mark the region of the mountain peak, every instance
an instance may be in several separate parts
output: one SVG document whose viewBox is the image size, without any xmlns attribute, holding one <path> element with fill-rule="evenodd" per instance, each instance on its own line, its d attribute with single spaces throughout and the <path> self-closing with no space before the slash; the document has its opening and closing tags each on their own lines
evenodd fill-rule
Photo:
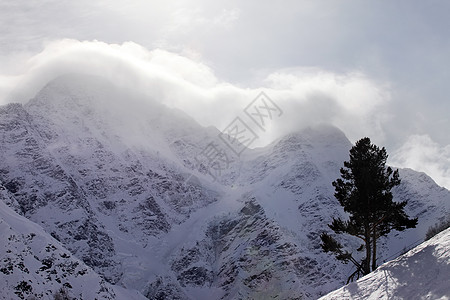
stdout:
<svg viewBox="0 0 450 300">
<path fill-rule="evenodd" d="M 309 147 L 316 145 L 321 147 L 325 146 L 342 147 L 350 149 L 351 147 L 351 143 L 342 131 L 338 128 L 332 125 L 328 124 L 319 124 L 321 125 L 311 126 L 286 135 L 273 143 L 272 144 L 277 148 L 289 149 L 293 150 L 299 148 L 301 145 Z"/>
</svg>

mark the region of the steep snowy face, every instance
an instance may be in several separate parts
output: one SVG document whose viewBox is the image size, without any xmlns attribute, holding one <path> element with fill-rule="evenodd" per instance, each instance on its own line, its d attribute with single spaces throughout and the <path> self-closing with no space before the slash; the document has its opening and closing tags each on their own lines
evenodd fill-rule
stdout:
<svg viewBox="0 0 450 300">
<path fill-rule="evenodd" d="M 180 113 L 174 112 L 167 118 L 167 109 L 150 101 L 149 105 L 135 95 L 114 87 L 97 78 L 84 78 L 68 76 L 53 81 L 25 106 L 11 105 L 2 108 L 0 122 L 2 131 L 1 180 L 17 200 L 17 207 L 21 213 L 42 226 L 55 237 L 66 245 L 69 250 L 112 282 L 119 281 L 122 275 L 121 255 L 129 255 L 130 243 L 142 248 L 147 244 L 148 239 L 169 231 L 172 225 L 183 221 L 195 210 L 217 200 L 219 192 L 201 184 L 200 180 L 186 182 L 184 167 L 170 148 L 170 142 L 190 126 L 199 126 Z M 130 103 L 130 109 L 122 103 L 124 115 L 114 116 L 120 110 L 112 107 L 125 99 Z M 142 107 L 151 108 L 150 113 L 133 117 Z M 131 124 L 122 125 L 129 118 Z"/>
<path fill-rule="evenodd" d="M 210 221 L 203 238 L 196 241 L 196 243 L 187 244 L 174 255 L 171 264 L 171 271 L 176 275 L 176 282 L 187 295 L 196 295 L 201 299 L 208 299 L 208 294 L 214 291 L 215 299 L 248 299 L 275 298 L 280 297 L 281 299 L 314 298 L 324 286 L 329 285 L 330 281 L 335 282 L 336 278 L 324 272 L 317 258 L 313 253 L 305 251 L 290 234 L 275 221 L 269 218 L 261 205 L 257 203 L 255 198 L 242 198 L 243 206 L 239 211 L 225 215 L 219 216 Z M 205 287 L 215 287 L 215 289 L 205 289 Z"/>
<path fill-rule="evenodd" d="M 188 136 L 193 133 L 202 134 L 203 128 L 182 112 L 167 108 L 153 99 L 147 98 L 130 90 L 114 86 L 109 82 L 99 77 L 75 75 L 66 75 L 56 79 L 43 88 L 24 108 L 42 125 L 46 125 L 45 129 L 53 131 L 52 138 L 68 145 L 76 145 L 76 141 L 85 138 L 95 138 L 98 142 L 103 143 L 110 149 L 120 153 L 131 148 L 137 150 L 145 150 L 151 152 L 157 152 L 163 157 L 173 158 L 170 148 L 171 143 L 182 137 Z M 84 149 L 71 149 L 79 152 Z"/>
<path fill-rule="evenodd" d="M 386 263 L 370 274 L 357 281 L 328 294 L 321 299 L 399 299 L 448 299 L 450 292 L 450 229 L 447 229 L 434 237 L 394 260 Z"/>
<path fill-rule="evenodd" d="M 203 128 L 182 112 L 170 109 L 155 101 L 116 86 L 100 78 L 70 75 L 53 80 L 25 106 L 14 104 L 0 108 L 0 182 L 8 196 L 2 200 L 29 220 L 38 224 L 69 251 L 109 282 L 139 290 L 150 299 L 259 299 L 269 297 L 315 299 L 342 285 L 352 267 L 338 263 L 333 257 L 321 251 L 319 236 L 335 216 L 346 217 L 335 198 L 331 182 L 336 179 L 352 145 L 339 129 L 325 125 L 293 133 L 264 148 L 244 151 L 239 158 L 224 146 L 225 154 L 235 161 L 214 180 L 210 177 L 211 167 L 207 161 L 199 161 L 198 156 L 211 146 L 220 144 L 219 131 L 213 128 Z M 380 242 L 380 259 L 386 259 L 424 236 L 428 227 L 450 211 L 450 192 L 437 186 L 427 175 L 408 170 L 400 170 L 402 183 L 395 191 L 396 200 L 409 200 L 407 209 L 411 216 L 419 216 L 418 229 L 393 234 Z M 357 241 L 346 238 L 345 245 L 357 245 Z"/>
<path fill-rule="evenodd" d="M 61 297 L 64 293 L 72 298 L 87 299 L 146 299 L 137 292 L 110 285 L 89 267 L 75 257 L 59 242 L 52 237 L 38 225 L 19 215 L 4 203 L 14 203 L 8 190 L 0 185 L 0 197 L 4 200 L 0 202 L 0 258 L 0 283 L 1 295 L 3 299 L 54 299 L 58 293 Z"/>
<path fill-rule="evenodd" d="M 329 230 L 327 226 L 335 216 L 346 217 L 333 195 L 334 190 L 330 183 L 339 177 L 339 169 L 348 156 L 351 145 L 342 132 L 333 127 L 323 126 L 289 135 L 266 148 L 247 152 L 242 161 L 238 184 L 233 186 L 222 203 L 235 202 L 237 207 L 229 210 L 224 203 L 221 208 L 208 211 L 217 217 L 204 219 L 205 228 L 192 240 L 181 243 L 182 248 L 171 252 L 169 276 L 157 277 L 149 286 L 147 295 L 167 295 L 184 298 L 190 295 L 198 299 L 207 299 L 212 292 L 215 299 L 259 299 L 263 297 L 270 297 L 314 299 L 343 284 L 352 271 L 352 266 L 339 264 L 333 257 L 321 251 L 319 233 Z M 411 200 L 407 209 L 411 216 L 421 217 L 418 229 L 394 234 L 380 241 L 380 264 L 416 241 L 438 217 L 444 216 L 450 207 L 450 192 L 439 187 L 427 176 L 410 170 L 400 170 L 404 182 L 395 192 L 396 200 Z M 347 237 L 342 243 L 355 250 L 359 245 L 358 241 Z"/>
</svg>

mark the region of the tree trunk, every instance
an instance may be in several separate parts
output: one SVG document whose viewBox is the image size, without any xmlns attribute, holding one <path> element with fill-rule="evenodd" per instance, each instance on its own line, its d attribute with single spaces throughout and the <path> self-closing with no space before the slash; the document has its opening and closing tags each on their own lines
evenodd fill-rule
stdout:
<svg viewBox="0 0 450 300">
<path fill-rule="evenodd" d="M 376 259 L 377 254 L 376 253 L 377 249 L 376 245 L 377 239 L 376 233 L 377 233 L 376 229 L 376 225 L 374 229 L 373 228 L 372 237 L 373 235 L 372 240 L 373 247 L 372 254 L 372 271 L 376 270 L 377 266 Z"/>
<path fill-rule="evenodd" d="M 370 272 L 370 268 L 371 250 L 371 244 L 370 239 L 371 239 L 370 235 L 369 226 L 366 226 L 365 231 L 365 235 L 366 253 L 366 258 L 364 262 L 363 263 L 363 269 L 364 275 L 369 274 Z"/>
</svg>

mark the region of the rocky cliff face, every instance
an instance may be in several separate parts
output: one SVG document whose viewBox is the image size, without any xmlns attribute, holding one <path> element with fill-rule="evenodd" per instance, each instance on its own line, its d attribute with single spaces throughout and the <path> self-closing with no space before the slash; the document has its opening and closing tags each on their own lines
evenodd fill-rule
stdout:
<svg viewBox="0 0 450 300">
<path fill-rule="evenodd" d="M 109 282 L 138 290 L 151 299 L 189 299 L 260 299 L 264 297 L 302 299 L 315 298 L 339 286 L 351 269 L 335 262 L 333 258 L 321 252 L 318 237 L 334 215 L 343 214 L 333 196 L 332 181 L 336 179 L 351 146 L 344 134 L 335 128 L 324 126 L 292 134 L 262 149 L 245 151 L 241 157 L 234 156 L 230 149 L 223 147 L 226 155 L 236 161 L 214 179 L 210 176 L 211 166 L 197 158 L 209 145 L 221 143 L 216 129 L 202 127 L 181 112 L 169 109 L 153 100 L 114 86 L 100 78 L 71 75 L 56 79 L 25 105 L 11 104 L 0 109 L 0 182 L 9 196 L 2 199 L 14 210 L 40 226 L 71 253 Z M 420 218 L 418 229 L 400 233 L 383 241 L 381 257 L 386 257 L 423 236 L 427 228 L 448 213 L 450 206 L 450 192 L 437 186 L 428 176 L 409 170 L 401 170 L 402 184 L 395 192 L 399 200 L 409 199 L 409 213 Z"/>
<path fill-rule="evenodd" d="M 5 187 L 0 186 L 0 197 L 4 200 L 0 202 L 0 232 L 1 248 L 0 274 L 2 278 L 0 285 L 2 299 L 68 299 L 63 296 L 75 299 L 146 299 L 140 293 L 109 284 L 91 268 L 77 258 L 60 243 L 46 232 L 38 225 L 25 218 L 20 216 L 4 203 L 15 201 Z"/>
</svg>

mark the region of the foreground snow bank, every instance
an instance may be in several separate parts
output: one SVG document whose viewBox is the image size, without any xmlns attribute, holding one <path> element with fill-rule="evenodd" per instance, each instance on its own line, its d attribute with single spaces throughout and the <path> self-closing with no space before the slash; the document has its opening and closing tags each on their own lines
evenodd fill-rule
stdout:
<svg viewBox="0 0 450 300">
<path fill-rule="evenodd" d="M 321 298 L 322 299 L 450 299 L 450 228 L 439 234 L 408 252 L 404 255 L 392 261 L 385 263 L 372 273 Z"/>
</svg>

